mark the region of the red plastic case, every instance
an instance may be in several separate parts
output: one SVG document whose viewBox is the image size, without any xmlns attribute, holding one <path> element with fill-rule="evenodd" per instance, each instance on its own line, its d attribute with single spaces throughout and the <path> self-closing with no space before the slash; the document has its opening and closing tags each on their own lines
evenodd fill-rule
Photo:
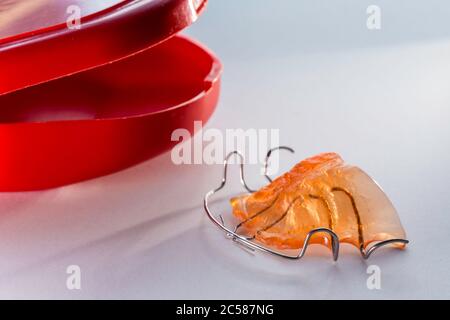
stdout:
<svg viewBox="0 0 450 320">
<path fill-rule="evenodd" d="M 40 19 L 44 28 L 36 29 L 34 20 L 24 20 L 11 30 L 0 25 L 0 84 L 0 191 L 14 191 L 35 190 L 59 186 L 112 173 L 153 157 L 173 147 L 170 134 L 177 128 L 193 129 L 193 121 L 207 121 L 217 105 L 220 88 L 221 63 L 214 55 L 197 43 L 177 33 L 195 21 L 206 5 L 207 0 L 145 0 L 125 1 L 109 0 L 110 8 L 89 8 L 93 0 L 65 0 L 67 6 L 76 2 L 83 10 L 83 2 L 89 14 L 82 17 L 80 29 L 70 30 L 64 21 L 58 24 L 54 14 Z M 13 11 L 0 9 L 0 20 Z M 46 0 L 33 0 L 45 6 Z M 65 3 L 61 0 L 59 4 L 63 9 Z"/>
</svg>

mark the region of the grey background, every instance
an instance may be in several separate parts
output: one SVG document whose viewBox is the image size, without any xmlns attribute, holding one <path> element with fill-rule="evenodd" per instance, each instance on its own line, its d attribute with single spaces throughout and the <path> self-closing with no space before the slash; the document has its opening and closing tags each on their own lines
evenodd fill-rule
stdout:
<svg viewBox="0 0 450 320">
<path fill-rule="evenodd" d="M 259 298 L 316 299 L 339 298 L 450 298 L 449 249 L 450 202 L 448 192 L 450 153 L 450 89 L 450 4 L 446 1 L 384 1 L 212 0 L 205 14 L 186 33 L 200 40 L 214 51 L 224 63 L 223 88 L 220 104 L 208 127 L 223 129 L 232 128 L 279 128 L 282 143 L 298 150 L 294 158 L 287 154 L 282 164 L 287 167 L 295 161 L 319 152 L 335 151 L 376 178 L 396 206 L 411 243 L 406 251 L 384 250 L 365 263 L 354 248 L 343 246 L 339 261 L 334 265 L 327 250 L 315 245 L 302 261 L 285 261 L 261 254 L 251 255 L 232 244 L 206 219 L 201 206 L 204 193 L 220 182 L 221 166 L 174 166 L 167 154 L 122 172 L 102 178 L 44 192 L 0 194 L 0 298 L 7 298 Z M 66 290 L 66 266 L 76 264 L 82 268 L 82 291 Z M 378 4 L 382 11 L 382 30 L 371 31 L 366 28 L 366 9 L 369 4 Z M 382 290 L 367 290 L 367 266 L 377 264 L 382 270 Z M 226 197 L 239 191 L 235 169 L 230 177 L 234 182 L 225 192 L 217 205 L 226 208 Z M 252 185 L 263 184 L 251 166 Z"/>
</svg>

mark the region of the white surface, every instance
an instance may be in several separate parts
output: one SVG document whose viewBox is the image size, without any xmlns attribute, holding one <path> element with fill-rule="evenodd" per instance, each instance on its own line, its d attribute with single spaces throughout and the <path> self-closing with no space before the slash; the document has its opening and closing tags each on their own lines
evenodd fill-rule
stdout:
<svg viewBox="0 0 450 320">
<path fill-rule="evenodd" d="M 42 192 L 7 194 L 0 194 L 0 298 L 359 298 L 450 298 L 450 252 L 449 248 L 450 204 L 448 193 L 450 154 L 450 48 L 448 15 L 450 6 L 444 1 L 379 1 L 382 11 L 382 31 L 368 31 L 365 26 L 367 1 L 282 1 L 268 1 L 212 0 L 204 17 L 188 32 L 210 46 L 225 63 L 221 103 L 208 128 L 280 128 L 281 144 L 292 145 L 297 151 L 295 160 L 324 151 L 337 151 L 348 161 L 360 166 L 377 179 L 394 203 L 412 244 L 406 251 L 385 250 L 374 255 L 368 262 L 364 262 L 355 248 L 343 247 L 338 263 L 333 264 L 329 252 L 319 247 L 312 248 L 302 261 L 286 261 L 259 254 L 253 256 L 233 245 L 204 217 L 202 199 L 205 192 L 219 183 L 221 172 L 220 166 L 173 166 L 168 154 L 114 175 L 62 188 Z M 66 266 L 78 264 L 82 271 L 82 291 L 69 291 L 66 287 Z M 377 264 L 382 270 L 382 290 L 368 290 L 366 269 L 369 264 Z M 236 167 L 230 178 L 236 183 L 223 194 L 238 192 Z M 254 186 L 263 180 L 255 178 L 250 181 Z"/>
</svg>

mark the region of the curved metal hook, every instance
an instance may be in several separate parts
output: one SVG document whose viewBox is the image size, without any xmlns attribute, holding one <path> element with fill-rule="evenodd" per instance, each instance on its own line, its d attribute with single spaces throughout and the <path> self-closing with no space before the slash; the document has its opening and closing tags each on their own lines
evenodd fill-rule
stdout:
<svg viewBox="0 0 450 320">
<path fill-rule="evenodd" d="M 247 191 L 251 193 L 255 192 L 255 190 L 251 189 L 246 183 L 244 176 L 244 157 L 240 152 L 235 150 L 235 151 L 229 153 L 226 157 L 223 164 L 224 166 L 223 176 L 222 178 L 221 185 L 213 191 L 216 192 L 220 190 L 225 186 L 227 179 L 227 175 L 229 160 L 232 156 L 237 155 L 240 161 L 240 181 L 241 183 Z"/>
<path fill-rule="evenodd" d="M 380 248 L 393 243 L 400 243 L 405 244 L 405 245 L 409 243 L 409 240 L 403 239 L 390 239 L 388 240 L 382 241 L 377 243 L 373 245 L 366 251 L 362 245 L 360 248 L 360 252 L 363 258 L 366 260 L 377 250 Z"/>
<path fill-rule="evenodd" d="M 286 150 L 292 153 L 295 153 L 294 149 L 291 148 L 286 146 L 279 146 L 271 149 L 267 152 L 264 164 L 264 175 L 269 182 L 270 182 L 274 181 L 270 177 L 267 172 L 268 170 L 269 161 L 271 156 L 274 151 L 285 150 Z"/>
<path fill-rule="evenodd" d="M 331 247 L 334 261 L 337 261 L 339 253 L 339 246 L 340 248 L 339 238 L 336 233 L 331 230 L 327 228 L 318 228 L 310 231 L 307 235 L 305 239 L 304 245 L 298 257 L 299 258 L 303 257 L 305 253 L 309 243 L 310 238 L 315 234 L 318 233 L 326 233 L 330 235 L 331 239 Z"/>
</svg>

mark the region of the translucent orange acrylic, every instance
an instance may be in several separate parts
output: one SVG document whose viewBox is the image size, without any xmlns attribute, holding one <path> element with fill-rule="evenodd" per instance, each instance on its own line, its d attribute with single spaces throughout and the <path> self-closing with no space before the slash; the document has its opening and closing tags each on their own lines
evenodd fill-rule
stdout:
<svg viewBox="0 0 450 320">
<path fill-rule="evenodd" d="M 294 166 L 291 170 L 253 194 L 241 196 L 231 199 L 234 216 L 240 220 L 239 228 L 243 228 L 248 234 L 266 245 L 280 249 L 298 249 L 303 247 L 306 236 L 312 230 L 318 228 L 327 228 L 336 233 L 342 243 L 349 243 L 359 248 L 366 249 L 371 243 L 407 237 L 394 207 L 386 195 L 376 183 L 363 171 L 357 167 L 345 164 L 341 157 L 335 153 L 324 153 L 307 159 Z M 314 234 L 309 242 L 331 246 L 328 236 L 324 234 Z M 394 243 L 394 247 L 405 248 L 405 243 Z"/>
</svg>

